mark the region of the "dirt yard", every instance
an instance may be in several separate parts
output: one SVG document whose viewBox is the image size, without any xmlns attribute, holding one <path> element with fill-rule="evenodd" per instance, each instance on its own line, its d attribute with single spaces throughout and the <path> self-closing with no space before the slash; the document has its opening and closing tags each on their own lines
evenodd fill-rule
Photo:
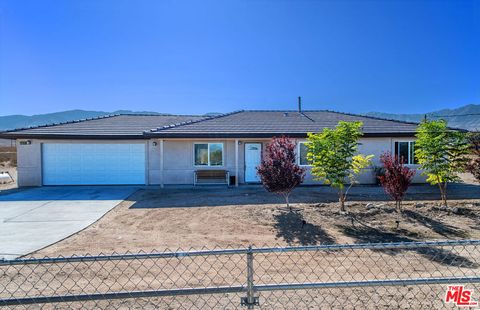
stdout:
<svg viewBox="0 0 480 310">
<path fill-rule="evenodd" d="M 440 207 L 438 200 L 406 201 L 398 230 L 395 222 L 399 216 L 378 187 L 357 188 L 352 192 L 348 206 L 349 215 L 340 213 L 334 192 L 324 187 L 319 190 L 307 187 L 298 189 L 293 197 L 293 211 L 288 210 L 280 199 L 256 186 L 237 189 L 141 189 L 90 227 L 67 239 L 37 252 L 34 256 L 50 256 L 89 253 L 112 252 L 190 249 L 225 247 L 304 245 L 340 243 L 416 241 L 422 240 L 480 238 L 480 186 L 463 185 L 452 189 L 452 199 L 448 210 Z M 416 186 L 407 198 L 411 200 L 417 197 L 434 198 L 437 194 L 434 187 Z M 458 195 L 468 197 L 464 193 L 470 193 L 470 199 L 458 199 Z"/>
<path fill-rule="evenodd" d="M 397 214 L 378 187 L 360 187 L 352 190 L 348 206 L 349 214 L 341 213 L 335 199 L 335 193 L 327 188 L 298 188 L 292 198 L 294 204 L 291 212 L 276 196 L 264 192 L 260 187 L 222 188 L 141 189 L 87 229 L 56 244 L 34 253 L 34 257 L 125 252 L 188 249 L 245 247 L 249 245 L 260 246 L 413 241 L 432 239 L 480 238 L 480 193 L 478 185 L 453 186 L 451 193 L 452 199 L 449 210 L 439 207 L 437 201 L 427 200 L 438 195 L 433 187 L 414 186 L 407 198 L 398 230 L 395 222 Z M 24 266 L 4 266 L 3 271 L 6 290 L 2 294 L 9 296 L 22 297 L 26 294 L 46 295 L 120 291 L 149 290 L 191 287 L 245 285 L 245 254 L 208 256 L 181 256 L 164 259 L 149 258 L 124 261 L 111 260 L 94 262 L 47 264 L 30 269 Z M 255 280 L 257 284 L 375 280 L 416 277 L 463 276 L 479 275 L 479 246 L 465 246 L 456 248 L 446 247 L 399 250 L 359 250 L 319 251 L 255 254 Z M 263 309 L 295 309 L 320 308 L 345 309 L 420 309 L 441 308 L 446 286 L 441 285 L 381 287 L 358 287 L 341 289 L 284 291 L 259 293 Z M 133 299 L 52 305 L 52 308 L 73 308 L 200 309 L 204 308 L 227 309 L 240 309 L 240 294 L 216 294 L 210 295 Z M 472 286 L 477 292 L 479 286 Z"/>
<path fill-rule="evenodd" d="M 12 166 L 16 166 L 17 162 L 17 154 L 16 147 L 14 146 L 1 146 L 0 144 L 0 164 Z"/>
</svg>

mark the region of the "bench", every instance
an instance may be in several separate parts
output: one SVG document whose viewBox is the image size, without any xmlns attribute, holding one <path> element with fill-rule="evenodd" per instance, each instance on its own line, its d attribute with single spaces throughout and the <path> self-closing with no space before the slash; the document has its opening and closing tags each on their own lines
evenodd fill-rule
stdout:
<svg viewBox="0 0 480 310">
<path fill-rule="evenodd" d="M 194 173 L 194 186 L 200 184 L 222 184 L 229 185 L 229 172 L 225 170 L 196 170 Z"/>
</svg>

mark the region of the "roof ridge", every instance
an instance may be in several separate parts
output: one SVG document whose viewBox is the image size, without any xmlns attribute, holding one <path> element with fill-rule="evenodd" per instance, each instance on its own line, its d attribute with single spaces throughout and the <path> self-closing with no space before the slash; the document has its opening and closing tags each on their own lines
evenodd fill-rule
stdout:
<svg viewBox="0 0 480 310">
<path fill-rule="evenodd" d="M 244 112 L 244 110 L 237 110 L 239 111 L 235 111 L 212 116 L 206 116 L 203 118 L 196 120 L 190 120 L 172 124 L 166 125 L 149 130 L 144 131 L 144 133 L 149 133 L 158 132 L 164 130 L 178 127 L 182 126 L 201 122 L 209 120 L 216 119 L 227 116 L 239 113 Z"/>
<path fill-rule="evenodd" d="M 324 110 L 324 111 L 341 114 L 346 115 L 361 117 L 363 117 L 371 119 L 387 121 L 395 122 L 405 124 L 415 125 L 419 125 L 422 123 L 420 122 L 416 122 L 404 121 L 396 119 L 385 118 L 372 116 L 360 114 L 344 112 L 332 111 L 328 110 Z M 456 127 L 452 127 L 448 126 L 449 129 L 454 130 L 469 131 L 464 129 Z"/>
<path fill-rule="evenodd" d="M 303 114 L 306 112 L 326 112 L 352 116 L 361 117 L 378 120 L 395 122 L 397 123 L 413 125 L 420 125 L 421 122 L 402 121 L 402 120 L 372 116 L 362 114 L 347 112 L 343 112 L 325 109 L 303 110 L 300 112 L 297 110 L 276 110 L 270 109 L 272 110 L 241 110 L 244 112 L 296 112 Z M 449 126 L 447 127 L 452 130 L 469 131 L 458 127 L 454 127 Z M 309 118 L 307 115 L 303 115 L 308 118 Z"/>
<path fill-rule="evenodd" d="M 262 109 L 258 110 L 257 109 L 253 109 L 249 110 L 240 110 L 243 112 L 299 112 L 299 113 L 304 112 L 324 112 L 329 110 L 303 110 L 303 108 L 301 112 L 297 111 L 299 110 L 283 110 L 265 109 L 266 110 Z"/>
<path fill-rule="evenodd" d="M 379 120 L 390 121 L 406 124 L 418 125 L 421 123 L 415 122 L 411 122 L 398 120 L 394 119 L 384 118 L 379 117 L 371 116 L 361 114 L 346 112 L 342 112 L 330 110 L 323 110 L 323 111 L 340 114 L 345 115 L 361 117 L 365 117 L 366 118 Z"/>
<path fill-rule="evenodd" d="M 272 110 L 243 110 L 246 112 L 296 112 L 300 113 L 317 112 L 324 112 L 335 113 L 339 114 L 352 116 L 363 117 L 371 119 L 390 121 L 407 124 L 419 125 L 419 122 L 411 122 L 388 118 L 384 118 L 355 113 L 337 111 L 325 109 L 303 110 L 303 108 L 300 112 L 297 110 L 276 110 L 270 109 Z"/>
<path fill-rule="evenodd" d="M 51 123 L 47 124 L 39 125 L 25 127 L 12 129 L 3 131 L 0 131 L 0 133 L 7 133 L 20 131 L 25 130 L 50 127 L 61 125 L 76 123 L 85 122 L 89 121 L 102 119 L 115 117 L 123 115 L 121 114 L 116 114 L 107 114 L 95 117 L 80 119 L 73 120 L 55 123 Z"/>
<path fill-rule="evenodd" d="M 161 113 L 156 113 L 158 114 L 150 113 L 119 113 L 116 115 L 123 116 L 177 116 L 196 117 L 204 117 L 203 115 L 185 114 L 179 114 Z"/>
<path fill-rule="evenodd" d="M 119 113 L 120 116 L 174 116 L 173 114 L 163 113 L 153 114 L 155 113 Z"/>
</svg>

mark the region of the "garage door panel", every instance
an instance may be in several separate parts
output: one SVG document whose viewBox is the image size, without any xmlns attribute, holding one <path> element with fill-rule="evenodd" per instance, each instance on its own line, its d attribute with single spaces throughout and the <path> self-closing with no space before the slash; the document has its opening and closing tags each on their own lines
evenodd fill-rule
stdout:
<svg viewBox="0 0 480 310">
<path fill-rule="evenodd" d="M 107 144 L 89 144 L 45 143 L 42 147 L 43 185 L 95 185 L 118 184 L 145 184 L 145 144 L 141 143 L 133 144 L 119 144 L 115 143 Z"/>
</svg>

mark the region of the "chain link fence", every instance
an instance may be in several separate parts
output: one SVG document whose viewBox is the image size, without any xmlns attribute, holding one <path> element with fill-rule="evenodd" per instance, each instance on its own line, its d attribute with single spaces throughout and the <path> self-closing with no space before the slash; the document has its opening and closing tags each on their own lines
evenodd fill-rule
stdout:
<svg viewBox="0 0 480 310">
<path fill-rule="evenodd" d="M 298 247 L 275 247 L 165 252 L 46 258 L 29 258 L 0 261 L 0 306 L 18 309 L 68 309 L 72 308 L 129 309 L 357 309 L 379 309 L 415 309 L 450 308 L 456 305 L 443 302 L 449 285 L 462 285 L 473 290 L 474 298 L 480 297 L 480 240 L 458 241 L 310 246 Z"/>
</svg>

